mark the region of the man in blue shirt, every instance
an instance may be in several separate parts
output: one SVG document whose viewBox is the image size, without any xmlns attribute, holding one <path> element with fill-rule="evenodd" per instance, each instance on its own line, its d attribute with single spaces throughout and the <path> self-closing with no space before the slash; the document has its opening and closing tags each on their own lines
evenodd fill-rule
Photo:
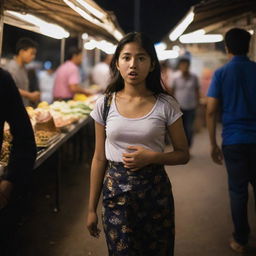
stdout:
<svg viewBox="0 0 256 256">
<path fill-rule="evenodd" d="M 244 252 L 250 233 L 247 210 L 248 194 L 248 186 L 251 182 L 256 200 L 256 163 L 255 161 L 256 151 L 256 63 L 247 58 L 251 35 L 247 31 L 237 28 L 233 28 L 226 33 L 225 38 L 225 43 L 230 61 L 214 73 L 207 96 L 208 96 L 206 116 L 211 146 L 211 155 L 214 162 L 221 165 L 224 156 L 228 177 L 229 192 L 231 204 L 231 210 L 234 227 L 233 237 L 230 241 L 230 247 L 237 252 Z M 218 112 L 220 111 L 223 129 L 222 132 L 222 151 L 216 141 L 216 126 L 218 119 Z"/>
</svg>

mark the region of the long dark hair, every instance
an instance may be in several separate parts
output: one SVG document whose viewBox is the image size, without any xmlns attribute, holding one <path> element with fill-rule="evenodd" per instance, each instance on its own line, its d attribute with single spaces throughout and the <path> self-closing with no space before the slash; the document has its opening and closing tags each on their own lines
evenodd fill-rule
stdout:
<svg viewBox="0 0 256 256">
<path fill-rule="evenodd" d="M 151 59 L 151 63 L 154 64 L 154 69 L 148 75 L 146 79 L 146 88 L 154 93 L 155 96 L 161 93 L 166 93 L 163 88 L 161 84 L 161 73 L 160 66 L 154 45 L 151 41 L 145 34 L 136 32 L 130 32 L 123 37 L 119 42 L 115 52 L 112 59 L 110 66 L 111 74 L 111 81 L 106 90 L 105 93 L 108 94 L 122 90 L 124 87 L 124 81 L 119 71 L 116 66 L 121 52 L 126 44 L 134 42 L 138 43 L 149 55 Z"/>
</svg>

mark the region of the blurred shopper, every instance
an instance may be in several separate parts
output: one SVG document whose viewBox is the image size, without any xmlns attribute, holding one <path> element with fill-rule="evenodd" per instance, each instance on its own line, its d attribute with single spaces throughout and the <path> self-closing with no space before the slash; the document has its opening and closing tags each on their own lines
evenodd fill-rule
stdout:
<svg viewBox="0 0 256 256">
<path fill-rule="evenodd" d="M 196 115 L 196 109 L 199 104 L 200 92 L 200 88 L 198 78 L 195 74 L 193 74 L 189 71 L 190 65 L 190 60 L 187 58 L 180 58 L 178 64 L 178 68 L 181 72 L 180 75 L 174 78 L 171 91 L 174 96 L 180 104 L 183 115 L 183 123 L 185 131 L 188 141 L 189 147 L 191 147 L 193 138 L 194 128 L 194 123 Z"/>
<path fill-rule="evenodd" d="M 79 69 L 80 64 L 81 66 L 82 60 L 82 50 L 78 48 L 74 47 L 68 48 L 67 59 L 57 70 L 55 76 L 54 86 L 53 91 L 53 95 L 55 100 L 68 100 L 72 99 L 75 93 L 80 93 L 88 95 L 93 94 L 98 92 L 94 89 L 87 88 L 83 88 L 80 84 L 81 80 Z"/>
<path fill-rule="evenodd" d="M 32 40 L 28 38 L 20 38 L 17 43 L 16 46 L 16 50 L 14 59 L 9 62 L 5 67 L 11 74 L 18 88 L 23 100 L 24 106 L 28 106 L 31 101 L 33 103 L 38 101 L 40 98 L 40 92 L 36 90 L 32 92 L 29 91 L 29 80 L 27 71 L 25 65 L 29 63 L 35 58 L 37 50 L 37 43 Z"/>
<path fill-rule="evenodd" d="M 29 91 L 32 92 L 36 91 L 40 91 L 39 86 L 39 81 L 36 68 L 34 67 L 30 67 L 32 68 L 28 68 L 27 70 L 29 82 Z"/>
<path fill-rule="evenodd" d="M 250 231 L 247 214 L 248 192 L 248 186 L 251 182 L 256 200 L 256 169 L 255 165 L 256 147 L 256 103 L 255 99 L 256 91 L 256 63 L 249 60 L 247 56 L 251 36 L 246 30 L 235 28 L 228 31 L 225 36 L 225 42 L 227 51 L 230 61 L 215 72 L 208 92 L 207 113 L 207 124 L 210 136 L 211 150 L 211 155 L 214 162 L 218 164 L 222 164 L 223 156 L 224 155 L 228 176 L 229 193 L 231 204 L 231 210 L 234 227 L 233 237 L 230 241 L 230 247 L 237 252 L 244 252 L 249 237 Z M 218 119 L 218 114 L 219 110 L 222 117 L 222 123 L 223 127 L 222 136 L 222 151 L 218 145 L 216 138 L 216 126 Z"/>
<path fill-rule="evenodd" d="M 112 55 L 110 55 L 102 53 L 102 61 L 96 64 L 93 68 L 91 73 L 92 83 L 97 85 L 100 86 L 102 92 L 104 92 L 106 89 L 110 81 L 110 64 L 112 59 Z"/>
<path fill-rule="evenodd" d="M 161 71 L 161 77 L 163 84 L 164 88 L 170 93 L 172 93 L 171 88 L 173 82 L 174 76 L 172 67 L 170 63 L 169 64 L 169 60 L 165 60 L 160 63 Z"/>
<path fill-rule="evenodd" d="M 0 179 L 0 255 L 7 256 L 13 255 L 14 246 L 13 245 L 13 239 L 15 224 L 15 220 L 20 216 L 17 216 L 19 213 L 15 207 L 11 203 L 6 207 L 11 198 L 11 193 L 16 191 L 16 195 L 20 196 L 22 190 L 28 187 L 30 180 L 36 155 L 36 149 L 34 135 L 28 115 L 23 104 L 18 90 L 10 74 L 6 71 L 0 69 L 0 145 L 0 149 L 2 148 L 4 123 L 7 122 L 10 128 L 10 132 L 13 138 L 11 144 L 12 144 L 10 156 L 6 172 L 2 173 Z M 21 204 L 25 204 L 23 200 Z"/>
<path fill-rule="evenodd" d="M 30 104 L 32 107 L 36 107 L 40 101 L 41 99 L 41 94 L 39 86 L 39 79 L 37 74 L 37 70 L 36 67 L 31 67 L 27 69 L 28 78 L 29 82 L 29 92 L 40 92 L 40 96 L 37 101 L 31 102 L 30 103 Z"/>
<path fill-rule="evenodd" d="M 181 118 L 182 114 L 176 101 L 163 90 L 160 79 L 160 67 L 153 43 L 143 34 L 133 32 L 128 34 L 119 42 L 111 64 L 111 70 L 113 74 L 113 79 L 106 91 L 106 95 L 98 99 L 95 108 L 91 114 L 95 121 L 96 131 L 96 147 L 92 163 L 89 205 L 89 211 L 87 219 L 87 226 L 91 235 L 98 238 L 100 231 L 98 227 L 97 207 L 102 187 L 103 187 L 103 223 L 108 247 L 109 255 L 169 255 L 173 255 L 174 247 L 174 205 L 170 181 L 164 169 L 164 165 L 175 165 L 187 163 L 189 156 L 187 142 Z M 174 150 L 170 152 L 164 152 L 165 146 L 164 139 L 167 132 L 171 137 Z"/>
<path fill-rule="evenodd" d="M 40 71 L 38 76 L 39 78 L 39 86 L 41 93 L 41 101 L 45 101 L 49 103 L 50 105 L 53 101 L 53 89 L 55 77 L 55 73 L 56 67 L 53 62 L 47 62 L 45 66 L 45 70 Z"/>
</svg>

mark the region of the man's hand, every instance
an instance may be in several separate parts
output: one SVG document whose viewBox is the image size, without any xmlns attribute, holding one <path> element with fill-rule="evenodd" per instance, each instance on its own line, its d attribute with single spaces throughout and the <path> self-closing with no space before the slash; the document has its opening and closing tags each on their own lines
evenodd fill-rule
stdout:
<svg viewBox="0 0 256 256">
<path fill-rule="evenodd" d="M 223 161 L 223 155 L 221 150 L 219 146 L 217 145 L 213 146 L 212 145 L 211 152 L 211 156 L 213 161 L 217 164 L 222 165 Z"/>
<path fill-rule="evenodd" d="M 84 93 L 88 95 L 92 95 L 100 93 L 102 90 L 102 89 L 98 87 L 96 88 L 86 88 L 84 89 Z"/>
<path fill-rule="evenodd" d="M 152 163 L 152 151 L 148 150 L 141 146 L 130 146 L 126 149 L 131 150 L 135 151 L 134 152 L 130 153 L 123 153 L 122 155 L 123 157 L 124 167 L 129 169 L 132 171 L 136 171 L 143 167 Z"/>
<path fill-rule="evenodd" d="M 40 100 L 40 92 L 38 91 L 33 91 L 35 92 L 30 92 L 29 97 L 28 97 L 30 101 L 35 102 L 41 101 Z"/>
<path fill-rule="evenodd" d="M 13 186 L 11 182 L 4 180 L 2 181 L 0 181 L 0 210 L 4 208 L 7 205 L 11 195 L 12 188 Z"/>
</svg>

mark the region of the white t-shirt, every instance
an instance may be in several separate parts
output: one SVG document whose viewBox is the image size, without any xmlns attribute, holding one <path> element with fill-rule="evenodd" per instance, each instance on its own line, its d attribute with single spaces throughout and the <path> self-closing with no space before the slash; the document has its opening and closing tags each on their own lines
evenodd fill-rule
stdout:
<svg viewBox="0 0 256 256">
<path fill-rule="evenodd" d="M 45 70 L 41 71 L 40 71 L 38 76 L 39 80 L 39 86 L 41 93 L 41 101 L 45 101 L 49 103 L 52 103 L 53 101 L 53 90 L 55 75 L 54 73 L 50 74 Z"/>
<path fill-rule="evenodd" d="M 138 118 L 127 118 L 121 115 L 118 111 L 115 102 L 115 94 L 114 94 L 107 118 L 106 123 L 106 132 L 105 151 L 107 160 L 118 162 L 122 162 L 122 153 L 128 152 L 127 146 L 142 146 L 150 150 L 157 152 L 163 152 L 165 147 L 165 135 L 167 131 L 167 127 L 173 124 L 182 114 L 179 105 L 175 99 L 168 95 L 162 94 L 159 95 L 155 104 L 149 113 L 142 117 Z M 99 124 L 104 125 L 103 115 L 104 103 L 104 95 L 97 100 L 95 108 L 91 113 L 92 118 Z"/>
</svg>

